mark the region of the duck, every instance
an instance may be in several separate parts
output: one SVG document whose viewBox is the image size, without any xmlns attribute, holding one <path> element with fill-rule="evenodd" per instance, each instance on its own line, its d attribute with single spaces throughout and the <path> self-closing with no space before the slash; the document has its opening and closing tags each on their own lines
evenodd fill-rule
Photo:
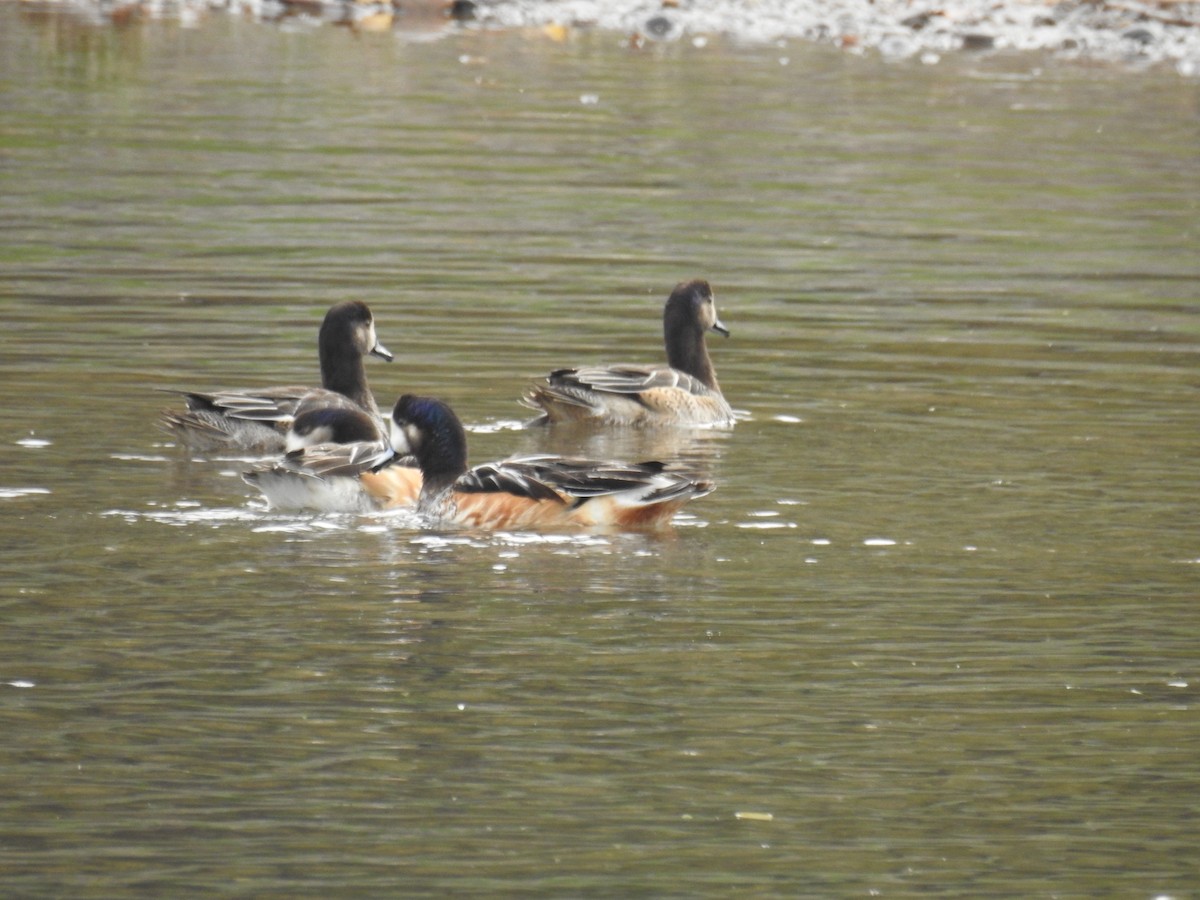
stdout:
<svg viewBox="0 0 1200 900">
<path fill-rule="evenodd" d="M 360 513 L 415 507 L 422 487 L 422 474 L 413 459 L 400 459 L 385 436 L 379 439 L 316 443 L 299 443 L 280 457 L 242 473 L 243 480 L 259 491 L 270 509 L 283 512 Z M 330 408 L 317 414 L 334 436 L 346 437 L 353 433 L 359 424 L 346 418 L 349 410 Z"/>
<path fill-rule="evenodd" d="M 599 426 L 732 426 L 735 414 L 722 394 L 707 347 L 706 334 L 711 331 L 729 338 L 730 332 L 719 319 L 711 286 L 704 279 L 678 283 L 664 304 L 663 327 L 667 366 L 643 366 L 623 365 L 565 368 L 552 371 L 544 380 L 529 387 L 521 399 L 522 404 L 541 413 L 528 424 L 543 425 L 565 422 L 583 422 Z"/>
<path fill-rule="evenodd" d="M 370 432 L 370 440 L 383 440 L 386 428 L 367 383 L 364 357 L 369 355 L 391 362 L 395 356 L 378 340 L 372 312 L 366 302 L 351 300 L 337 303 L 327 311 L 317 336 L 322 383 L 320 388 L 297 385 L 209 392 L 166 389 L 185 398 L 186 410 L 163 410 L 159 425 L 192 452 L 237 452 L 275 454 L 338 440 L 322 429 L 328 426 L 315 414 L 324 409 L 339 408 L 347 413 L 336 421 L 344 428 L 355 421 L 352 440 L 362 440 Z M 292 434 L 303 413 L 308 413 L 303 431 Z"/>
<path fill-rule="evenodd" d="M 325 444 L 348 444 L 373 443 L 386 445 L 386 433 L 383 429 L 382 421 L 373 403 L 369 411 L 343 395 L 323 389 L 315 389 L 304 395 L 298 404 L 289 423 L 285 438 L 284 454 L 289 454 L 299 450 Z"/>
<path fill-rule="evenodd" d="M 517 457 L 468 468 L 466 432 L 459 418 L 447 404 L 435 398 L 405 394 L 397 400 L 388 426 L 394 455 L 413 458 L 421 473 L 422 480 L 415 510 L 432 526 L 479 530 L 556 531 L 589 530 L 662 530 L 686 503 L 713 491 L 712 483 L 672 469 L 662 461 L 629 463 L 544 455 Z M 363 476 L 365 491 L 373 494 L 376 489 L 370 476 Z"/>
</svg>

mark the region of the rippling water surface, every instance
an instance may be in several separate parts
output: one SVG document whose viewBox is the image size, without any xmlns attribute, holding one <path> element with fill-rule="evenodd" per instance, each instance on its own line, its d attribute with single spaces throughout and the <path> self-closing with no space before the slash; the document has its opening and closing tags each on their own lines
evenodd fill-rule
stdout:
<svg viewBox="0 0 1200 900">
<path fill-rule="evenodd" d="M 1164 72 L 1132 74 L 1005 55 L 898 65 L 806 47 L 668 44 L 634 50 L 612 34 L 387 33 L 213 18 L 187 30 L 165 22 L 97 28 L 26 6 L 0 5 L 0 560 L 0 710 L 8 756 L 0 772 L 0 865 L 12 896 L 904 896 L 1188 896 L 1196 889 L 1197 687 L 1200 174 L 1196 87 Z M 398 361 L 368 370 L 382 402 L 413 389 L 447 398 L 469 423 L 475 461 L 543 448 L 614 456 L 688 454 L 718 482 L 667 537 L 430 534 L 404 516 L 287 516 L 264 511 L 238 477 L 245 460 L 189 460 L 152 427 L 167 387 L 256 385 L 316 379 L 315 329 L 330 303 L 365 298 Z M 724 391 L 746 416 L 734 430 L 688 437 L 523 432 L 517 397 L 530 377 L 570 362 L 658 360 L 660 303 L 678 279 L 709 277 L 733 336 L 712 346 Z"/>
</svg>

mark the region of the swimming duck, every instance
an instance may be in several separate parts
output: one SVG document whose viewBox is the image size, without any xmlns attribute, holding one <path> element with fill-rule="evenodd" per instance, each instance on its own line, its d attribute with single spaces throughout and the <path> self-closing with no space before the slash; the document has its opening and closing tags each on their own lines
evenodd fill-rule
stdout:
<svg viewBox="0 0 1200 900">
<path fill-rule="evenodd" d="M 713 484 L 668 469 L 664 463 L 655 461 L 632 464 L 550 456 L 519 457 L 468 468 L 466 433 L 458 417 L 446 404 L 433 398 L 404 395 L 395 403 L 390 422 L 390 439 L 396 455 L 412 454 L 421 470 L 422 482 L 416 509 L 434 525 L 506 530 L 647 529 L 662 528 L 686 502 L 711 492 Z M 364 475 L 364 488 L 373 493 L 373 483 Z"/>
<path fill-rule="evenodd" d="M 333 407 L 361 413 L 354 427 L 359 437 L 373 426 L 372 441 L 384 438 L 381 416 L 368 386 L 363 358 L 368 354 L 391 362 L 394 357 L 378 340 L 370 307 L 361 301 L 343 301 L 329 308 L 319 331 L 318 345 L 323 387 L 291 386 L 207 392 L 172 390 L 186 399 L 186 411 L 166 410 L 161 415 L 161 425 L 183 445 L 197 452 L 225 451 L 234 452 L 274 453 L 338 439 L 327 434 L 298 434 L 294 443 L 287 433 L 302 413 Z M 308 429 L 320 427 L 319 418 L 309 418 Z M 339 420 L 343 429 L 355 417 L 348 415 Z"/>
<path fill-rule="evenodd" d="M 322 444 L 386 443 L 386 435 L 381 418 L 372 403 L 371 412 L 341 394 L 323 389 L 314 389 L 303 396 L 295 409 L 286 434 L 284 452 L 288 453 Z"/>
<path fill-rule="evenodd" d="M 345 512 L 358 513 L 415 506 L 422 486 L 421 472 L 413 460 L 400 460 L 386 438 L 306 444 L 295 436 L 293 427 L 287 440 L 296 445 L 277 460 L 259 466 L 243 473 L 243 480 L 260 491 L 272 509 L 287 511 Z M 335 408 L 327 408 L 311 414 L 322 422 L 309 435 L 326 431 L 335 439 L 353 436 L 360 424 L 353 420 L 354 412 Z M 304 416 L 297 416 L 297 423 L 301 423 Z"/>
<path fill-rule="evenodd" d="M 677 284 L 666 303 L 662 322 L 668 365 L 664 367 L 619 366 L 591 366 L 556 370 L 526 391 L 521 403 L 543 413 L 530 424 L 582 421 L 598 425 L 683 426 L 732 425 L 735 415 L 720 390 L 704 337 L 709 330 L 727 337 L 731 334 L 718 318 L 712 291 L 707 281 L 695 280 Z"/>
</svg>

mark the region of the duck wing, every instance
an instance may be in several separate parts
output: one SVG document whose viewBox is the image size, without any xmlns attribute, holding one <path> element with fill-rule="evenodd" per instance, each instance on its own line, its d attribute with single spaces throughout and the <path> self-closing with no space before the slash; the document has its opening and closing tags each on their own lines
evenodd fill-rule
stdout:
<svg viewBox="0 0 1200 900">
<path fill-rule="evenodd" d="M 213 412 L 239 419 L 264 422 L 282 422 L 290 420 L 303 399 L 315 390 L 305 386 L 285 386 L 272 388 L 227 390 L 212 392 L 202 392 L 173 389 L 160 389 L 166 392 L 184 397 L 189 410 L 195 412 Z"/>
<path fill-rule="evenodd" d="M 477 466 L 465 473 L 455 484 L 455 489 L 467 493 L 504 492 L 539 500 L 547 499 L 579 504 L 593 498 L 633 492 L 644 502 L 658 502 L 680 496 L 695 496 L 699 484 L 685 473 L 668 472 L 666 463 L 659 461 L 632 463 L 537 455 L 516 458 Z"/>
<path fill-rule="evenodd" d="M 289 452 L 269 467 L 284 469 L 301 474 L 322 478 L 342 476 L 357 476 L 374 471 L 386 466 L 400 463 L 390 445 L 385 440 L 345 443 L 332 443 L 316 444 Z"/>
<path fill-rule="evenodd" d="M 482 464 L 471 469 L 458 478 L 454 485 L 454 490 L 466 493 L 502 493 L 537 500 L 549 500 L 561 503 L 565 501 L 562 495 L 546 480 L 544 471 L 535 466 L 526 465 L 524 460 L 515 459 L 505 461 Z"/>
<path fill-rule="evenodd" d="M 692 394 L 710 394 L 709 388 L 697 378 L 670 367 L 645 367 L 619 365 L 582 367 L 556 370 L 546 377 L 550 387 L 559 389 L 582 388 L 596 391 L 623 394 L 639 394 L 647 391 L 667 389 L 682 390 Z"/>
</svg>

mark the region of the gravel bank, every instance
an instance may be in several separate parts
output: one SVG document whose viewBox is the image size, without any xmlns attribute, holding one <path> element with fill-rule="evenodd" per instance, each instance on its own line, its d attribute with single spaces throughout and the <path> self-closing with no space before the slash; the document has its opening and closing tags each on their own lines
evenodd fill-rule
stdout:
<svg viewBox="0 0 1200 900">
<path fill-rule="evenodd" d="M 1200 77 L 1200 0 L 868 0 L 19 0 L 24 8 L 47 7 L 69 11 L 97 23 L 124 22 L 136 17 L 177 18 L 188 24 L 197 24 L 205 14 L 222 10 L 272 21 L 302 16 L 309 20 L 373 30 L 453 27 L 452 18 L 469 27 L 525 28 L 555 26 L 609 30 L 634 43 L 683 40 L 701 43 L 718 34 L 757 44 L 801 40 L 836 46 L 849 53 L 877 53 L 892 59 L 916 58 L 931 65 L 949 54 L 1018 51 L 1040 52 L 1063 58 L 1104 62 L 1134 68 L 1169 66 L 1185 77 Z"/>
<path fill-rule="evenodd" d="M 475 7 L 479 21 L 505 27 L 556 25 L 584 26 L 624 32 L 634 40 L 703 40 L 708 34 L 725 34 L 756 43 L 799 39 L 831 44 L 855 53 L 876 52 L 892 58 L 917 57 L 929 63 L 956 52 L 1039 51 L 1069 58 L 1098 60 L 1136 67 L 1168 64 L 1185 76 L 1200 77 L 1200 3 L 1169 0 L 1064 0 L 1056 3 L 1037 0 L 665 0 L 480 0 Z"/>
</svg>

